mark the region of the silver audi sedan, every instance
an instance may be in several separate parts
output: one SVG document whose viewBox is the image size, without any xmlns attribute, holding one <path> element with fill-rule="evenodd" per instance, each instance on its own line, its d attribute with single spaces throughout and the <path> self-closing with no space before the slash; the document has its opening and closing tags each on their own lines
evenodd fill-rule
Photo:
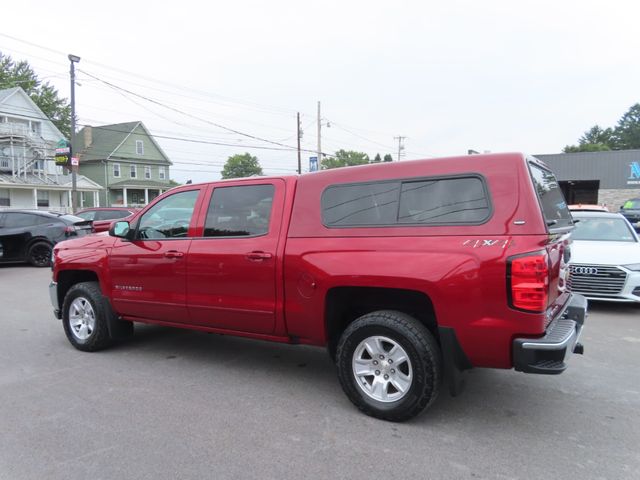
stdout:
<svg viewBox="0 0 640 480">
<path fill-rule="evenodd" d="M 594 300 L 621 302 L 640 302 L 640 239 L 628 221 L 619 213 L 595 212 L 576 212 L 571 212 L 577 225 L 572 235 L 571 255 L 566 282 L 568 289 Z"/>
</svg>

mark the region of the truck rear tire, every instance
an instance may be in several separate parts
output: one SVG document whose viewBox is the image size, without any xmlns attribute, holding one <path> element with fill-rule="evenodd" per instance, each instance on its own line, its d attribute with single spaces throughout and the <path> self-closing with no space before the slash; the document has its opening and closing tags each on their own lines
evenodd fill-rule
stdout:
<svg viewBox="0 0 640 480">
<path fill-rule="evenodd" d="M 67 293 L 63 301 L 62 317 L 65 334 L 72 345 L 80 351 L 96 351 L 108 347 L 112 342 L 108 328 L 108 316 L 113 314 L 106 300 L 102 295 L 98 282 L 82 282 L 72 286 Z"/>
<path fill-rule="evenodd" d="M 435 339 L 426 327 L 413 317 L 399 311 L 377 311 L 362 316 L 349 325 L 342 335 L 338 344 L 336 359 L 339 379 L 343 389 L 350 400 L 367 415 L 390 421 L 404 421 L 412 418 L 431 405 L 438 395 L 442 374 L 442 362 L 440 349 Z"/>
</svg>

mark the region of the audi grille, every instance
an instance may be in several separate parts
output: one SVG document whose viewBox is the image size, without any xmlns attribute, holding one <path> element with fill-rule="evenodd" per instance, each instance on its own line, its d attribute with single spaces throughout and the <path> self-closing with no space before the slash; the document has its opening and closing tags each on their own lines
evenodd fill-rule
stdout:
<svg viewBox="0 0 640 480">
<path fill-rule="evenodd" d="M 626 272 L 616 266 L 575 264 L 570 266 L 569 277 L 567 284 L 570 291 L 591 296 L 609 297 L 620 293 L 625 285 L 627 276 Z"/>
</svg>

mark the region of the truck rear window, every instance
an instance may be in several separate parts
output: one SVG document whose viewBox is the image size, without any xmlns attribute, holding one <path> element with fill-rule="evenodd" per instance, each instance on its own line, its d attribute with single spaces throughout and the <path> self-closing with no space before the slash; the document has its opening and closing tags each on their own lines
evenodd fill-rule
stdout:
<svg viewBox="0 0 640 480">
<path fill-rule="evenodd" d="M 572 218 L 563 194 L 553 173 L 532 162 L 528 162 L 534 186 L 538 196 L 544 218 L 548 227 L 553 228 L 564 227 L 573 225 Z"/>
</svg>

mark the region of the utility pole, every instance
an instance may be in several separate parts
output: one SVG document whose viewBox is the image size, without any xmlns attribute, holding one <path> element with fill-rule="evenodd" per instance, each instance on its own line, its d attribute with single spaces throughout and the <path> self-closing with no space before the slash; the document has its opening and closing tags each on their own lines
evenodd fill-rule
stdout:
<svg viewBox="0 0 640 480">
<path fill-rule="evenodd" d="M 75 104 L 75 63 L 80 62 L 80 57 L 69 53 L 68 58 L 70 61 L 70 89 L 71 123 L 71 157 L 72 195 L 72 213 L 76 213 L 78 204 L 77 193 L 77 177 L 78 165 L 73 165 L 73 149 L 76 143 L 76 127 Z"/>
<path fill-rule="evenodd" d="M 321 113 L 320 100 L 317 103 L 317 155 L 318 169 L 322 168 L 321 167 L 322 160 L 321 141 Z"/>
<path fill-rule="evenodd" d="M 403 140 L 407 138 L 406 136 L 397 136 L 399 137 L 394 137 L 395 140 L 398 140 L 398 156 L 397 160 L 399 161 L 401 157 L 401 154 L 404 149 Z"/>
<path fill-rule="evenodd" d="M 297 116 L 297 145 L 298 167 L 298 174 L 301 174 L 301 138 L 302 134 L 300 122 L 300 114 L 298 111 Z"/>
</svg>

